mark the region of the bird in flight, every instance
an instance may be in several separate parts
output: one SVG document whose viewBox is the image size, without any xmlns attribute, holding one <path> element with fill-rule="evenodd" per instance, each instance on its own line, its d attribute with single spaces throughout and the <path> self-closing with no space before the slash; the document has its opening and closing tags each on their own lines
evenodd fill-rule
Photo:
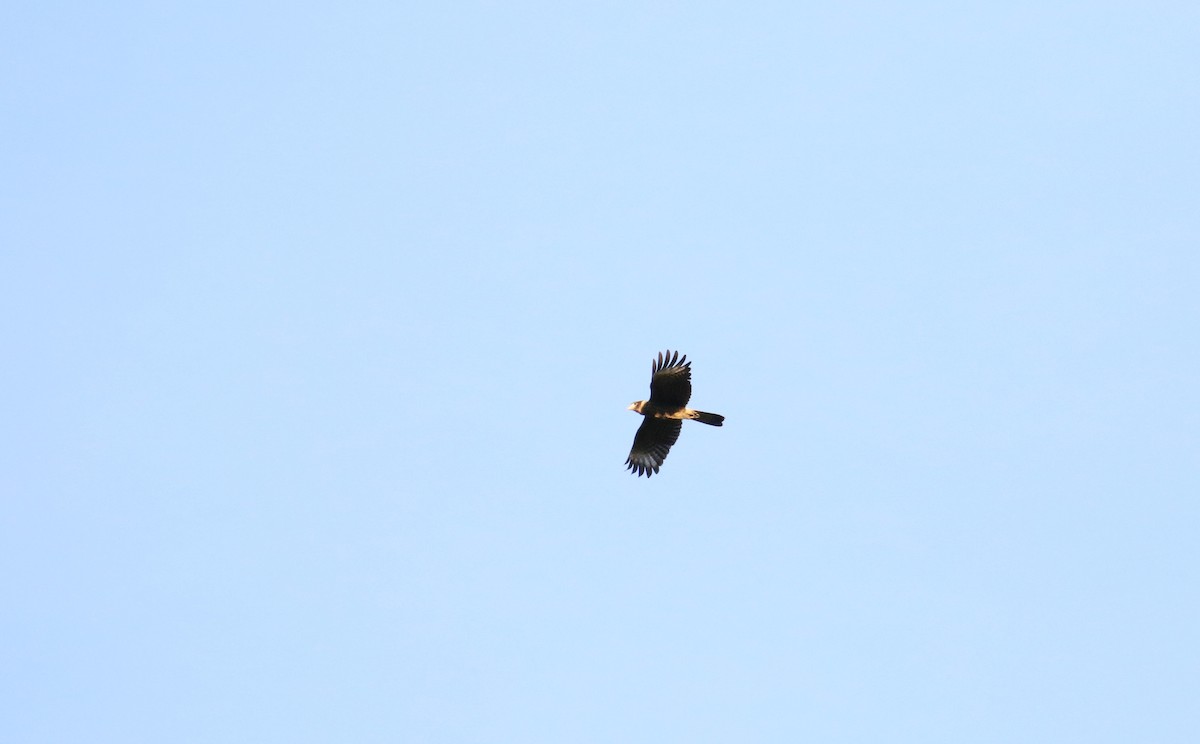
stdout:
<svg viewBox="0 0 1200 744">
<path fill-rule="evenodd" d="M 671 448 L 680 435 L 682 420 L 689 419 L 714 426 L 722 426 L 724 416 L 690 409 L 686 407 L 691 395 L 691 363 L 678 352 L 659 353 L 652 366 L 651 391 L 650 399 L 632 403 L 627 409 L 641 414 L 645 417 L 637 432 L 626 463 L 627 469 L 639 476 L 649 477 L 658 472 Z"/>
</svg>

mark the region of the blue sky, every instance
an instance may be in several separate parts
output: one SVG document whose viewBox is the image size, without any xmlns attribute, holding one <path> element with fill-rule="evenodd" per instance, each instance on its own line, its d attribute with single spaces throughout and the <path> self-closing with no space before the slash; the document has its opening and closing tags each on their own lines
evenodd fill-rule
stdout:
<svg viewBox="0 0 1200 744">
<path fill-rule="evenodd" d="M 0 163 L 0 332 L 5 345 L 0 540 L 0 739 L 16 742 L 1195 742 L 1200 734 L 1200 465 L 1200 95 L 1200 11 L 1194 3 L 421 3 L 82 4 L 13 3 L 0 13 L 4 142 Z M 647 394 L 651 357 L 669 347 L 694 360 L 695 406 L 727 416 L 723 429 L 688 424 L 659 476 L 637 480 L 622 468 L 639 418 L 624 407 Z"/>
</svg>

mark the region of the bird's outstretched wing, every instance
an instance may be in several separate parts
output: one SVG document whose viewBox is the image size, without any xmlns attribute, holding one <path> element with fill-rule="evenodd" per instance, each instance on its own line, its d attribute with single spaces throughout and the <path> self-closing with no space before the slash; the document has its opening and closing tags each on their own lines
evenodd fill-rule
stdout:
<svg viewBox="0 0 1200 744">
<path fill-rule="evenodd" d="M 691 396 L 691 372 L 690 363 L 686 361 L 686 355 L 681 357 L 677 351 L 673 353 L 668 351 L 665 355 L 661 351 L 653 365 L 652 372 L 650 404 L 664 408 L 680 408 L 686 406 Z"/>
<path fill-rule="evenodd" d="M 680 434 L 682 422 L 676 419 L 666 419 L 647 416 L 637 431 L 631 451 L 626 462 L 628 469 L 640 476 L 644 474 L 647 478 L 659 471 L 671 447 L 677 440 Z"/>
</svg>

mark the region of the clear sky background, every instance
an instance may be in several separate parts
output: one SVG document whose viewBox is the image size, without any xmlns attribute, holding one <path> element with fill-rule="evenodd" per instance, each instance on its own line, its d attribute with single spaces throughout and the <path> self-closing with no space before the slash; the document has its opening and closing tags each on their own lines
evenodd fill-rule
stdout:
<svg viewBox="0 0 1200 744">
<path fill-rule="evenodd" d="M 1011 2 L 9 3 L 0 14 L 3 144 L 0 167 L 0 326 L 4 352 L 0 468 L 0 740 L 7 742 L 982 742 L 1200 742 L 1200 6 L 1193 2 Z M 721 430 L 689 423 L 658 477 L 638 480 L 623 469 L 655 353 L 669 347 L 694 360 L 695 406 L 728 416 Z"/>
</svg>

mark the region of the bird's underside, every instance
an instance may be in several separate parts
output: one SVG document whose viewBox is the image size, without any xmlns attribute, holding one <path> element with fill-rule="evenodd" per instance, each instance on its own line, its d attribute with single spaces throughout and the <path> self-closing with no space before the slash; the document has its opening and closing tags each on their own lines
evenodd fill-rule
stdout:
<svg viewBox="0 0 1200 744">
<path fill-rule="evenodd" d="M 713 426 L 722 426 L 724 417 L 720 415 L 686 408 L 691 396 L 691 366 L 684 356 L 669 351 L 659 354 L 652 366 L 651 392 L 650 399 L 633 403 L 628 408 L 643 415 L 644 419 L 635 436 L 634 443 L 626 462 L 627 469 L 639 476 L 649 477 L 658 472 L 680 433 L 683 420 L 694 420 Z"/>
</svg>

